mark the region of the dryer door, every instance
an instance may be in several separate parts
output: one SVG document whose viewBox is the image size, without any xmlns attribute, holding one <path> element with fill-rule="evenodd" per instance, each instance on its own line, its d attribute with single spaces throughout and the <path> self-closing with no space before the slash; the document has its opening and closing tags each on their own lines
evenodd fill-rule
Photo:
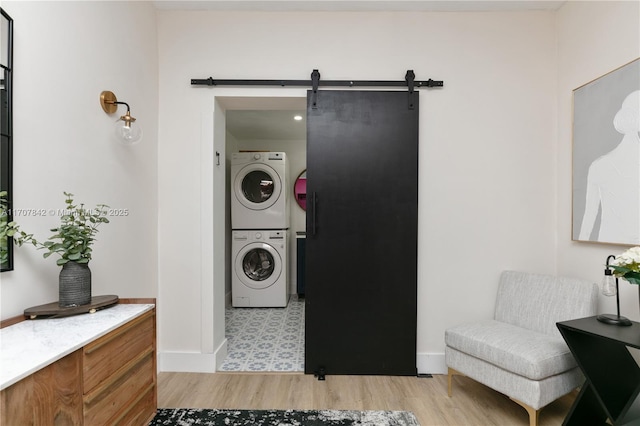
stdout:
<svg viewBox="0 0 640 426">
<path fill-rule="evenodd" d="M 282 183 L 279 175 L 274 169 L 263 163 L 254 163 L 246 166 L 237 173 L 234 183 L 234 191 L 235 195 L 241 204 L 250 209 L 255 210 L 263 210 L 268 208 L 277 202 L 282 192 Z"/>
<path fill-rule="evenodd" d="M 267 243 L 251 243 L 244 247 L 238 253 L 235 260 L 235 273 L 243 284 L 254 289 L 264 289 L 269 287 L 275 283 L 281 275 L 282 269 L 282 260 L 279 254 L 274 247 Z"/>
</svg>

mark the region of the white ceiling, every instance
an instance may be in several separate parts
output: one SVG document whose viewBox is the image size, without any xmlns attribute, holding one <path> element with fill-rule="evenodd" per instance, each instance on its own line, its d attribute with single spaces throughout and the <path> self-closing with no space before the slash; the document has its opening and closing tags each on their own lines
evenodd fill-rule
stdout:
<svg viewBox="0 0 640 426">
<path fill-rule="evenodd" d="M 228 110 L 226 114 L 226 128 L 236 139 L 243 140 L 306 140 L 306 110 Z M 300 115 L 303 119 L 299 121 L 294 120 L 294 115 Z"/>
<path fill-rule="evenodd" d="M 556 10 L 567 1 L 535 0 L 494 0 L 490 1 L 478 0 L 467 0 L 463 1 L 455 0 L 194 0 L 157 0 L 153 2 L 156 8 L 161 9 L 188 10 L 237 10 L 270 11 L 459 11 L 531 10 Z"/>
</svg>

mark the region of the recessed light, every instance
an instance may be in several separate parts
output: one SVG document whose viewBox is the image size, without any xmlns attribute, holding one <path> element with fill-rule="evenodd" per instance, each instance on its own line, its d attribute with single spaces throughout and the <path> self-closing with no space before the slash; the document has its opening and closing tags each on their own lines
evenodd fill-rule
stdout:
<svg viewBox="0 0 640 426">
<path fill-rule="evenodd" d="M 294 115 L 294 120 L 299 121 L 301 121 L 303 117 L 300 115 L 296 115 L 295 117 Z"/>
</svg>

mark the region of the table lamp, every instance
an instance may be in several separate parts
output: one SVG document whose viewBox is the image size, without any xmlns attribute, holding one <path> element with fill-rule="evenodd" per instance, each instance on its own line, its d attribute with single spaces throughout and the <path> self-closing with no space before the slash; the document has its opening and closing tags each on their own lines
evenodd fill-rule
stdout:
<svg viewBox="0 0 640 426">
<path fill-rule="evenodd" d="M 620 306 L 618 286 L 618 278 L 614 276 L 609 263 L 611 259 L 615 259 L 615 256 L 609 255 L 606 261 L 606 267 L 604 271 L 604 276 L 602 282 L 602 293 L 606 296 L 616 296 L 617 315 L 609 314 L 602 314 L 597 316 L 597 320 L 610 325 L 629 326 L 632 324 L 629 319 L 620 315 Z"/>
</svg>

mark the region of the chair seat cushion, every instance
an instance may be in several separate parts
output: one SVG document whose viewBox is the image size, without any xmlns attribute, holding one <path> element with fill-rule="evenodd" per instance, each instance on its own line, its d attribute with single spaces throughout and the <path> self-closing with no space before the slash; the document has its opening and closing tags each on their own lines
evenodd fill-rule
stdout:
<svg viewBox="0 0 640 426">
<path fill-rule="evenodd" d="M 445 332 L 445 344 L 459 351 L 493 364 L 500 368 L 534 380 L 540 380 L 566 371 L 576 367 L 577 365 L 571 353 L 563 339 L 494 320 L 485 320 L 480 322 L 468 323 L 449 328 Z"/>
</svg>

